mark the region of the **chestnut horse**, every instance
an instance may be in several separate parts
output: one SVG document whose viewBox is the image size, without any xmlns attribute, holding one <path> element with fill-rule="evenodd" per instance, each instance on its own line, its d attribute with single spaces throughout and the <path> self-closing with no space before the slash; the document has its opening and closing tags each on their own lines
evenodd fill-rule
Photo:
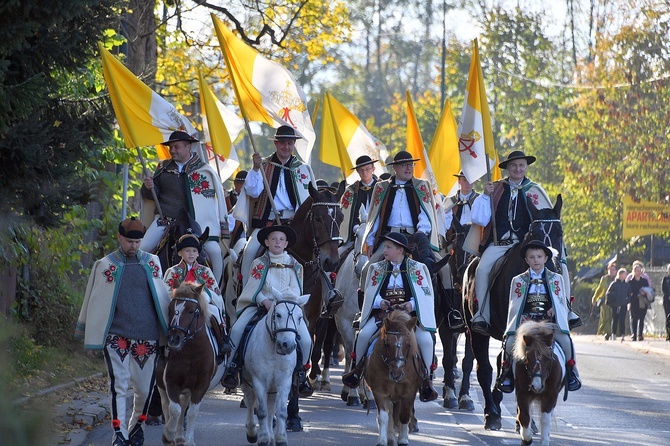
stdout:
<svg viewBox="0 0 670 446">
<path fill-rule="evenodd" d="M 169 315 L 170 325 L 167 339 L 169 351 L 167 358 L 160 356 L 156 367 L 156 383 L 161 396 L 162 407 L 166 420 L 162 440 L 165 445 L 194 445 L 194 436 L 195 422 L 199 412 L 199 406 L 206 392 L 217 386 L 225 369 L 217 365 L 215 350 L 216 341 L 209 326 L 211 318 L 207 296 L 203 291 L 203 286 L 185 282 L 174 290 L 169 306 Z M 186 429 L 182 430 L 186 408 L 188 408 Z"/>
<path fill-rule="evenodd" d="M 557 250 L 560 255 L 563 251 L 563 233 L 560 217 L 562 198 L 560 193 L 553 208 L 537 210 L 530 202 L 528 206 L 532 219 L 529 230 L 522 242 L 515 245 L 498 261 L 492 272 L 489 289 L 491 337 L 470 330 L 472 349 L 478 364 L 477 371 L 477 378 L 483 394 L 484 404 L 485 430 L 498 430 L 502 428 L 500 405 L 503 394 L 496 388 L 492 390 L 493 376 L 493 369 L 489 361 L 489 351 L 490 337 L 501 341 L 506 328 L 511 279 L 526 270 L 527 266 L 520 255 L 522 246 L 530 240 L 540 240 Z M 475 294 L 475 270 L 479 263 L 478 256 L 468 266 L 465 273 L 463 294 L 464 302 L 464 315 L 469 325 L 477 309 L 478 300 Z M 546 266 L 555 272 L 557 268 L 550 260 Z M 500 370 L 500 355 L 497 362 Z"/>
<path fill-rule="evenodd" d="M 409 424 L 412 414 L 415 399 L 421 379 L 418 372 L 424 368 L 414 333 L 417 317 L 412 317 L 403 310 L 395 310 L 385 318 L 378 338 L 367 361 L 365 378 L 372 391 L 377 408 L 377 416 L 379 431 L 377 446 L 397 445 L 409 445 Z M 397 442 L 395 436 L 396 430 L 398 434 Z"/>
<path fill-rule="evenodd" d="M 551 417 L 563 384 L 565 373 L 565 357 L 558 344 L 554 343 L 553 324 L 546 321 L 538 322 L 528 321 L 521 324 L 516 333 L 513 357 L 515 361 L 515 388 L 517 403 L 517 421 L 521 427 L 522 445 L 530 445 L 532 441 L 531 416 L 530 411 L 531 403 L 538 403 L 540 410 L 541 446 L 549 446 L 549 441 Z"/>
</svg>

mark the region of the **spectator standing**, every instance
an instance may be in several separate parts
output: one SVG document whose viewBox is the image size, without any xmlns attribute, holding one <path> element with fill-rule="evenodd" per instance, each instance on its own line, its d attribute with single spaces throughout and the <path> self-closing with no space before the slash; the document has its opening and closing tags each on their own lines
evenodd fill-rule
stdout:
<svg viewBox="0 0 670 446">
<path fill-rule="evenodd" d="M 616 262 L 612 261 L 608 263 L 608 273 L 602 276 L 598 285 L 595 290 L 592 300 L 593 307 L 599 307 L 599 323 L 597 331 L 597 335 L 605 335 L 605 340 L 609 340 L 612 334 L 612 316 L 611 307 L 605 304 L 605 295 L 608 288 L 617 279 L 617 267 Z"/>
<path fill-rule="evenodd" d="M 631 300 L 631 291 L 629 283 L 625 281 L 627 272 L 626 268 L 620 268 L 617 273 L 617 279 L 608 288 L 606 294 L 606 304 L 611 307 L 612 319 L 612 326 L 611 330 L 612 334 L 611 340 L 616 340 L 617 334 L 620 338 L 623 343 L 625 332 L 625 320 L 627 309 L 627 305 Z"/>
<path fill-rule="evenodd" d="M 631 341 L 643 340 L 644 322 L 649 303 L 646 299 L 639 296 L 641 288 L 651 286 L 650 280 L 646 277 L 641 276 L 644 272 L 644 267 L 641 261 L 635 261 L 633 264 L 633 276 L 626 281 L 630 284 L 631 291 L 630 312 Z"/>
</svg>

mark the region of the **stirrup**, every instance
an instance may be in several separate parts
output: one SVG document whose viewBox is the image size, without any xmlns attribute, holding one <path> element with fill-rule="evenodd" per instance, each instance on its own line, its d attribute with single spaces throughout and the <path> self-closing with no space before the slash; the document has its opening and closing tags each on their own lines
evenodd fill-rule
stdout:
<svg viewBox="0 0 670 446">
<path fill-rule="evenodd" d="M 143 446 L 144 442 L 144 433 L 142 427 L 139 422 L 132 430 L 129 435 L 129 440 L 127 444 L 130 446 Z"/>
</svg>

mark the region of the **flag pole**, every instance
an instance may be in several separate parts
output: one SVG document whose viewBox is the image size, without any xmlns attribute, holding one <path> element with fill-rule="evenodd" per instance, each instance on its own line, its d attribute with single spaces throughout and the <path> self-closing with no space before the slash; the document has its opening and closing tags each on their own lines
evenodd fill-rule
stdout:
<svg viewBox="0 0 670 446">
<path fill-rule="evenodd" d="M 264 172 L 261 171 L 261 177 L 262 177 L 266 193 L 276 220 L 277 224 L 281 226 L 281 223 L 272 192 L 271 191 L 270 186 Z M 244 119 L 245 125 L 249 138 L 251 142 L 254 154 L 258 153 L 249 124 L 249 121 L 246 115 L 244 115 Z"/>
<path fill-rule="evenodd" d="M 147 177 L 152 176 L 147 167 L 146 163 L 139 147 L 137 147 L 138 157 L 139 158 L 143 168 L 144 175 Z M 164 216 L 154 187 L 150 189 L 154 201 L 160 217 L 163 220 Z"/>
<path fill-rule="evenodd" d="M 495 246 L 499 245 L 498 244 L 498 239 L 496 226 L 495 211 L 494 206 L 493 197 L 491 196 L 489 201 L 491 209 L 491 221 L 493 233 L 493 241 Z M 492 179 L 490 163 L 490 160 L 487 153 L 484 157 L 486 161 L 487 175 L 487 180 L 489 183 Z"/>
</svg>

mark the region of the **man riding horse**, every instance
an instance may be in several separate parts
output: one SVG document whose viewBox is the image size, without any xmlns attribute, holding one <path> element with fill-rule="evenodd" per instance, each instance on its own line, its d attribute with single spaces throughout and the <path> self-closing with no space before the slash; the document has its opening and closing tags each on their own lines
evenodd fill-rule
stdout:
<svg viewBox="0 0 670 446">
<path fill-rule="evenodd" d="M 513 151 L 508 155 L 507 159 L 499 163 L 499 168 L 507 170 L 509 177 L 494 183 L 490 181 L 486 183 L 483 193 L 474 200 L 472 207 L 472 222 L 485 228 L 480 248 L 481 256 L 475 275 L 475 292 L 479 305 L 472 319 L 472 330 L 485 336 L 490 334 L 490 307 L 489 284 L 490 274 L 496 262 L 509 250 L 523 240 L 528 231 L 532 220 L 529 208 L 529 202 L 537 209 L 552 208 L 551 201 L 542 187 L 526 177 L 527 167 L 537 159 L 520 151 Z M 565 293 L 569 300 L 569 278 L 564 254 L 561 258 L 562 273 L 566 287 Z M 579 316 L 571 311 L 569 318 L 571 327 L 582 325 Z"/>
<path fill-rule="evenodd" d="M 168 146 L 172 158 L 161 163 L 152 177 L 145 177 L 141 190 L 142 198 L 153 201 L 153 190 L 163 213 L 162 218 L 158 213 L 158 207 L 153 221 L 147 230 L 140 247 L 143 251 L 152 252 L 157 246 L 170 222 L 177 218 L 181 209 L 185 209 L 188 213 L 203 229 L 209 227 L 209 239 L 203 244 L 203 248 L 208 254 L 216 280 L 220 282 L 223 270 L 223 259 L 220 244 L 221 238 L 228 238 L 228 223 L 225 196 L 221 181 L 216 172 L 195 153 L 191 149 L 191 144 L 199 141 L 183 131 L 174 131 L 162 145 Z"/>
<path fill-rule="evenodd" d="M 340 248 L 341 255 L 350 250 L 354 244 L 354 239 L 357 229 L 361 224 L 366 225 L 368 218 L 368 213 L 370 209 L 372 194 L 377 179 L 374 175 L 375 168 L 374 164 L 379 162 L 366 155 L 356 158 L 356 164 L 353 169 L 358 173 L 361 179 L 346 187 L 340 202 L 343 215 L 343 220 L 341 228 L 341 234 L 343 238 L 343 244 Z"/>
</svg>

